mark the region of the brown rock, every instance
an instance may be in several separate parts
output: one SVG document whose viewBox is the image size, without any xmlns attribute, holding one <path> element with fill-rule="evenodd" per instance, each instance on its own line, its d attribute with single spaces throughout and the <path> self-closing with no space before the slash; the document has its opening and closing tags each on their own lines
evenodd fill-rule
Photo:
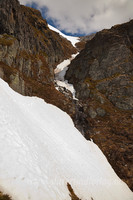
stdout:
<svg viewBox="0 0 133 200">
<path fill-rule="evenodd" d="M 74 112 L 74 109 L 70 109 L 72 101 L 56 90 L 54 86 L 54 69 L 57 64 L 68 58 L 78 51 L 72 45 L 69 41 L 62 37 L 57 33 L 49 29 L 46 20 L 43 19 L 40 12 L 38 10 L 24 6 L 19 4 L 18 0 L 1 0 L 0 3 L 0 77 L 7 81 L 12 88 L 18 92 L 24 95 L 34 95 L 42 98 L 46 101 L 60 107 L 71 114 Z"/>
<path fill-rule="evenodd" d="M 115 26 L 108 30 L 104 30 L 96 33 L 95 37 L 88 41 L 85 47 L 69 66 L 66 76 L 66 79 L 73 84 L 76 90 L 76 95 L 79 99 L 79 102 L 82 103 L 83 108 L 88 106 L 88 109 L 84 109 L 87 121 L 85 128 L 89 132 L 85 132 L 86 139 L 87 138 L 91 137 L 98 145 L 102 150 L 117 173 L 129 186 L 133 191 L 133 157 L 132 159 L 133 151 L 133 121 L 132 117 L 133 109 L 133 19 L 130 22 L 120 25 Z M 88 87 L 84 87 L 85 84 Z"/>
</svg>

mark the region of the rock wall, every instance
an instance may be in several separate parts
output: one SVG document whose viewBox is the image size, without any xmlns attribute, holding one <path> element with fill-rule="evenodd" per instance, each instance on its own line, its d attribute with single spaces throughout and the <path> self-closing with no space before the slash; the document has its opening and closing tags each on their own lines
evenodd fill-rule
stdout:
<svg viewBox="0 0 133 200">
<path fill-rule="evenodd" d="M 18 0 L 1 0 L 0 3 L 0 77 L 7 81 L 12 88 L 18 92 L 24 95 L 35 95 L 44 99 L 49 103 L 53 103 L 54 105 L 59 106 L 64 110 L 68 112 L 70 108 L 69 102 L 71 104 L 70 100 L 56 90 L 54 86 L 54 69 L 57 64 L 68 58 L 78 51 L 72 45 L 69 41 L 62 37 L 57 33 L 49 29 L 46 20 L 43 19 L 40 12 L 38 10 L 24 6 L 19 4 Z M 70 111 L 71 114 L 74 111 Z"/>
<path fill-rule="evenodd" d="M 87 123 L 85 126 L 85 137 L 87 138 L 91 137 L 100 147 L 117 173 L 123 180 L 127 182 L 131 189 L 133 190 L 133 141 L 133 67 L 133 19 L 129 22 L 121 25 L 117 25 L 108 30 L 104 30 L 97 33 L 94 38 L 87 42 L 86 46 L 72 62 L 70 65 L 66 75 L 66 79 L 73 84 L 76 90 L 76 96 L 82 104 L 82 112 L 86 117 Z"/>
</svg>

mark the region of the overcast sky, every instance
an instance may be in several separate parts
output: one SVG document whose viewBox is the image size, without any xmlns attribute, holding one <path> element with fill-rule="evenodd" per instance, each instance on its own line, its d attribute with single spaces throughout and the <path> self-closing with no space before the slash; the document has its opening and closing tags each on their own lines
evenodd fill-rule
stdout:
<svg viewBox="0 0 133 200">
<path fill-rule="evenodd" d="M 133 18 L 133 0 L 33 0 L 35 1 L 29 0 L 20 0 L 21 5 L 22 4 L 29 4 L 35 2 L 41 10 L 44 6 L 47 7 L 47 11 L 44 15 L 47 19 L 51 19 L 55 21 L 55 26 L 61 30 L 63 30 L 66 32 L 74 33 L 87 34 L 98 31 L 105 28 L 109 28 L 113 25 L 120 23 L 122 23 L 128 21 Z"/>
</svg>

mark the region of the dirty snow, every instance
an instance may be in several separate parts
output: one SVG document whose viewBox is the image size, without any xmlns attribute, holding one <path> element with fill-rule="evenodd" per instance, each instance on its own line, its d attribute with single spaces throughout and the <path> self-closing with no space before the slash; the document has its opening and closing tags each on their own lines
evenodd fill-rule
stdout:
<svg viewBox="0 0 133 200">
<path fill-rule="evenodd" d="M 85 139 L 74 126 L 70 117 L 64 112 L 52 105 L 45 103 L 43 100 L 36 97 L 25 97 L 13 91 L 4 81 L 0 79 L 0 163 L 0 190 L 4 191 L 10 195 L 15 200 L 70 200 L 69 192 L 67 188 L 67 182 L 69 182 L 77 195 L 77 196 L 83 200 L 91 200 L 92 197 L 95 200 L 133 200 L 133 194 L 129 189 L 126 184 L 121 181 L 112 169 L 104 155 L 94 143 Z"/>
</svg>

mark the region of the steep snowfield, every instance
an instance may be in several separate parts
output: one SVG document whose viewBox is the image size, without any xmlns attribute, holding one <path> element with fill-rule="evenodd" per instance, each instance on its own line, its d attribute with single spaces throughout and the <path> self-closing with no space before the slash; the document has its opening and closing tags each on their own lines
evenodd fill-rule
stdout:
<svg viewBox="0 0 133 200">
<path fill-rule="evenodd" d="M 78 41 L 79 43 L 79 37 L 69 36 L 64 34 L 60 31 L 54 27 L 48 24 L 49 29 L 50 29 L 58 33 L 65 38 L 71 42 L 74 47 L 75 47 L 75 45 Z"/>
<path fill-rule="evenodd" d="M 67 66 L 71 63 L 71 59 L 72 60 L 79 54 L 77 53 L 78 54 L 73 54 L 70 59 L 65 60 L 58 65 L 57 66 L 55 70 L 54 69 L 55 77 L 55 81 L 58 86 L 64 87 L 72 93 L 73 99 L 77 99 L 75 97 L 75 90 L 73 85 L 68 83 L 68 81 L 64 79 L 66 72 L 68 69 L 68 67 Z M 55 88 L 58 90 L 58 87 Z"/>
<path fill-rule="evenodd" d="M 78 197 L 84 200 L 91 200 L 91 196 L 95 200 L 133 200 L 133 193 L 128 189 L 127 185 L 120 180 L 114 172 L 99 148 L 92 142 L 86 141 L 74 126 L 69 116 L 55 106 L 45 103 L 43 100 L 36 97 L 25 97 L 18 94 L 11 89 L 9 87 L 4 81 L 0 79 L 0 186 L 1 186 L 0 190 L 4 191 L 11 195 L 14 199 L 19 200 L 70 200 L 69 192 L 67 188 L 67 182 L 70 183 Z"/>
</svg>

